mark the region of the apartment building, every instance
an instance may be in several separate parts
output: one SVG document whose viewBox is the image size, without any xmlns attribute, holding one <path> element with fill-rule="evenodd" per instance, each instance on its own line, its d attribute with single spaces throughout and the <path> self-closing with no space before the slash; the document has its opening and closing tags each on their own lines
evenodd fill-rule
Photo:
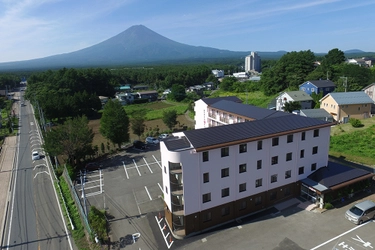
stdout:
<svg viewBox="0 0 375 250">
<path fill-rule="evenodd" d="M 268 207 L 287 199 L 298 196 L 301 192 L 301 180 L 320 168 L 327 166 L 331 123 L 316 119 L 250 106 L 217 98 L 209 105 L 207 100 L 197 100 L 196 105 L 206 106 L 207 110 L 196 115 L 196 130 L 187 131 L 176 133 L 169 139 L 162 141 L 160 145 L 165 209 L 165 217 L 170 227 L 176 235 L 184 236 L 203 231 L 221 224 L 235 220 Z M 204 123 L 205 118 L 207 123 L 214 120 L 218 122 L 211 126 Z M 220 121 L 220 117 L 224 117 L 225 112 L 227 120 Z M 216 113 L 215 117 L 207 116 Z"/>
<path fill-rule="evenodd" d="M 247 56 L 246 55 L 245 62 L 245 71 L 248 72 L 261 72 L 261 59 L 257 52 L 251 52 L 251 54 Z"/>
</svg>

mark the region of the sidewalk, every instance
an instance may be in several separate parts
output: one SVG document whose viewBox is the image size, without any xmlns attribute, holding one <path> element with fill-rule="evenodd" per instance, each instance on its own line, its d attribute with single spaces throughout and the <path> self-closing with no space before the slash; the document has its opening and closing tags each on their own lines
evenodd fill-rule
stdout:
<svg viewBox="0 0 375 250">
<path fill-rule="evenodd" d="M 4 235 L 5 220 L 9 209 L 8 204 L 9 206 L 10 197 L 8 197 L 9 193 L 12 175 L 12 171 L 14 162 L 14 159 L 17 147 L 17 136 L 12 136 L 10 137 L 6 137 L 0 153 L 0 200 L 0 243 L 4 243 L 2 242 L 6 239 L 3 239 Z"/>
</svg>

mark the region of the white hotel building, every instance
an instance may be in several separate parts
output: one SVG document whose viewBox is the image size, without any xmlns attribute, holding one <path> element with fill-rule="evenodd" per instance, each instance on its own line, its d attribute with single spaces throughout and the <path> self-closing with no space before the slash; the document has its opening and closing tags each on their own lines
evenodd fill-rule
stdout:
<svg viewBox="0 0 375 250">
<path fill-rule="evenodd" d="M 319 168 L 327 166 L 331 123 L 315 119 L 238 103 L 238 98 L 227 97 L 225 98 L 201 99 L 195 103 L 196 119 L 196 130 L 174 133 L 173 137 L 161 142 L 160 147 L 163 172 L 163 186 L 165 206 L 165 217 L 170 227 L 176 235 L 183 236 L 203 231 L 221 224 L 232 221 L 258 211 L 272 206 L 277 203 L 300 195 L 302 185 L 300 181 Z"/>
</svg>

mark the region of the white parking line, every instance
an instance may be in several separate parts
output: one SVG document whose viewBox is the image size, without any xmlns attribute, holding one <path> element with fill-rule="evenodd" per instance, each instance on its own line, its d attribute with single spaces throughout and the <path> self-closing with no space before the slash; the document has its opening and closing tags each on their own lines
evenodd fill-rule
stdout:
<svg viewBox="0 0 375 250">
<path fill-rule="evenodd" d="M 139 175 L 140 177 L 141 175 L 141 174 L 136 163 L 134 159 L 133 160 L 134 164 L 136 168 Z"/>
<path fill-rule="evenodd" d="M 157 183 L 162 193 L 163 193 L 163 189 L 159 183 Z"/>
<path fill-rule="evenodd" d="M 133 195 L 136 202 L 137 207 L 140 215 L 142 214 L 140 208 L 138 204 L 139 204 L 137 200 L 136 196 L 134 192 L 134 189 L 133 191 Z"/>
<path fill-rule="evenodd" d="M 151 173 L 153 173 L 153 172 L 149 166 L 149 165 L 144 157 L 143 158 L 143 159 L 145 162 Z"/>
<path fill-rule="evenodd" d="M 162 167 L 159 162 L 155 157 L 153 154 L 153 157 L 161 169 L 162 169 Z"/>
<path fill-rule="evenodd" d="M 128 180 L 129 178 L 126 167 L 124 162 L 122 162 L 123 164 L 124 169 L 127 177 Z"/>
<path fill-rule="evenodd" d="M 333 238 L 311 249 L 311 250 L 315 250 L 335 240 L 359 228 L 371 222 L 372 221 L 367 221 L 369 222 L 364 223 L 353 228 Z"/>
<path fill-rule="evenodd" d="M 152 200 L 152 198 L 146 186 L 145 185 L 145 189 L 148 195 L 150 200 Z"/>
</svg>

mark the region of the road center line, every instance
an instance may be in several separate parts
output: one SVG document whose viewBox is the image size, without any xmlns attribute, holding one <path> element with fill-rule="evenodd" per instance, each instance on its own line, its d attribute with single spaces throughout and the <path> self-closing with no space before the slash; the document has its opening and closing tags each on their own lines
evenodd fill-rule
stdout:
<svg viewBox="0 0 375 250">
<path fill-rule="evenodd" d="M 141 175 L 141 174 L 136 163 L 134 159 L 133 160 L 134 164 L 136 167 L 137 171 L 139 175 L 140 177 Z"/>
<path fill-rule="evenodd" d="M 127 177 L 128 180 L 129 178 L 126 167 L 124 162 L 122 162 L 123 164 L 124 169 Z"/>
<path fill-rule="evenodd" d="M 147 166 L 151 173 L 153 173 L 153 172 L 150 167 L 145 158 L 143 156 L 143 159 L 145 162 Z"/>
</svg>

